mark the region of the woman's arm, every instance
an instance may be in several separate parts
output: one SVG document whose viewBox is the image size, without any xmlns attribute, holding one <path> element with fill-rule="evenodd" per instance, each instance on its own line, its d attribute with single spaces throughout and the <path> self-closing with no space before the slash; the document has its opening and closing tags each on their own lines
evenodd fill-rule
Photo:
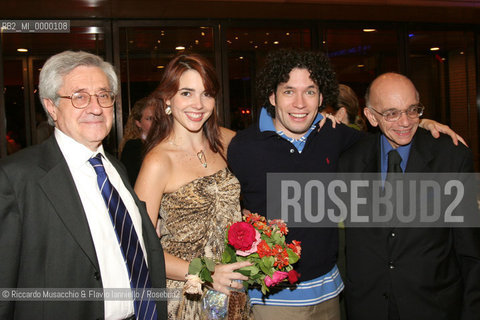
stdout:
<svg viewBox="0 0 480 320">
<path fill-rule="evenodd" d="M 134 189 L 139 199 L 146 202 L 147 211 L 154 226 L 157 226 L 160 206 L 164 191 L 171 173 L 171 164 L 168 156 L 157 149 L 154 149 L 146 155 L 137 178 Z"/>
<path fill-rule="evenodd" d="M 221 264 L 216 265 L 214 273 L 212 275 L 213 283 L 211 284 L 214 290 L 228 294 L 230 293 L 230 288 L 240 289 L 243 287 L 242 283 L 235 282 L 234 280 L 248 280 L 248 277 L 234 271 L 243 267 L 250 266 L 251 262 L 245 261 L 225 265 Z M 166 270 L 166 275 L 168 279 L 183 281 L 188 273 L 189 263 L 184 260 L 174 256 L 164 251 Z"/>
</svg>

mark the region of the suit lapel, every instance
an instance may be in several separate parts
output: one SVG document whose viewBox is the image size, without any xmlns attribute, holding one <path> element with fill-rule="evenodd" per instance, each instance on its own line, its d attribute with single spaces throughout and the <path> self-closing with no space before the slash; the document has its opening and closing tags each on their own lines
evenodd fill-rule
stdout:
<svg viewBox="0 0 480 320">
<path fill-rule="evenodd" d="M 425 139 L 425 135 L 431 133 L 425 132 L 423 128 L 418 128 L 416 133 L 413 139 L 408 161 L 406 169 L 406 172 L 429 172 L 428 165 L 433 158 L 432 153 L 430 149 L 431 144 Z"/>
<path fill-rule="evenodd" d="M 46 171 L 45 175 L 39 182 L 42 189 L 54 208 L 57 214 L 64 224 L 66 228 L 78 244 L 81 249 L 88 257 L 94 266 L 99 270 L 98 262 L 86 215 L 68 166 L 59 148 L 53 135 L 45 145 L 45 158 L 41 160 L 40 166 Z"/>
<path fill-rule="evenodd" d="M 369 145 L 365 146 L 365 150 L 364 157 L 362 158 L 363 164 L 363 168 L 358 172 L 372 173 L 379 172 L 381 167 L 380 162 L 381 157 L 380 152 L 380 134 L 375 134 L 371 139 Z"/>
<path fill-rule="evenodd" d="M 428 164 L 433 157 L 432 157 L 430 149 L 430 144 L 425 141 L 425 131 L 419 127 L 413 139 L 406 168 L 405 173 L 409 173 L 428 172 Z M 399 223 L 399 221 L 395 219 L 396 223 L 391 227 L 396 227 Z"/>
</svg>

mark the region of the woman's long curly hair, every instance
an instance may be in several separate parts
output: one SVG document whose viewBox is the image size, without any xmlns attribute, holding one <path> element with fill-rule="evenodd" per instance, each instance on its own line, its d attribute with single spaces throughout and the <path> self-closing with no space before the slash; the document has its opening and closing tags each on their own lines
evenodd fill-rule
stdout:
<svg viewBox="0 0 480 320">
<path fill-rule="evenodd" d="M 166 105 L 165 101 L 170 99 L 178 92 L 180 79 L 183 73 L 189 70 L 194 70 L 198 72 L 203 80 L 203 84 L 206 92 L 213 97 L 216 98 L 220 88 L 216 72 L 213 67 L 207 59 L 197 54 L 181 54 L 172 59 L 166 67 L 159 85 L 151 95 L 156 104 L 154 119 L 146 141 L 146 153 L 164 140 L 169 137 L 173 130 L 173 114 L 167 115 L 165 112 Z M 213 152 L 223 151 L 223 147 L 220 139 L 220 130 L 215 107 L 213 112 L 203 126 L 203 131 Z"/>
<path fill-rule="evenodd" d="M 288 82 L 290 73 L 294 68 L 307 69 L 310 73 L 310 77 L 319 88 L 319 91 L 323 97 L 322 105 L 318 107 L 321 109 L 325 105 L 336 105 L 338 94 L 338 84 L 335 73 L 327 56 L 323 52 L 304 51 L 292 49 L 280 49 L 269 53 L 266 58 L 266 62 L 259 75 L 257 81 L 257 93 L 262 107 L 265 106 L 270 116 L 275 118 L 275 107 L 269 103 L 269 97 L 276 92 L 278 85 L 282 83 Z"/>
</svg>

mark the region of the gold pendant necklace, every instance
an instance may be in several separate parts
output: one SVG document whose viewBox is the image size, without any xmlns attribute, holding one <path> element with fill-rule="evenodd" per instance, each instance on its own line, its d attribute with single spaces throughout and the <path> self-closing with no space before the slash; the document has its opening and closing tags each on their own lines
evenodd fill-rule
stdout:
<svg viewBox="0 0 480 320">
<path fill-rule="evenodd" d="M 207 168 L 207 160 L 205 155 L 202 149 L 201 151 L 200 151 L 196 154 L 201 164 L 204 168 Z"/>
</svg>

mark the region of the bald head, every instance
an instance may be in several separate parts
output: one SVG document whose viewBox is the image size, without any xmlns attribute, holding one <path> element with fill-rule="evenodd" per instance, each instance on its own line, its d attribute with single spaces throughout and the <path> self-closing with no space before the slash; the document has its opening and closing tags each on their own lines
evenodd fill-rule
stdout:
<svg viewBox="0 0 480 320">
<path fill-rule="evenodd" d="M 375 78 L 367 90 L 365 97 L 367 107 L 371 107 L 379 104 L 383 96 L 396 97 L 400 99 L 406 93 L 413 91 L 418 102 L 419 98 L 419 94 L 410 79 L 403 75 L 396 73 L 385 73 Z"/>
<path fill-rule="evenodd" d="M 389 142 L 395 148 L 410 143 L 418 127 L 419 121 L 418 115 L 408 116 L 407 110 L 415 109 L 419 103 L 419 95 L 412 82 L 405 76 L 395 73 L 385 73 L 376 78 L 369 87 L 365 96 L 367 108 L 364 109 L 364 113 L 372 126 L 378 126 Z M 384 115 L 392 112 L 396 113 L 400 112 L 399 118 L 394 121 L 388 119 Z"/>
</svg>

